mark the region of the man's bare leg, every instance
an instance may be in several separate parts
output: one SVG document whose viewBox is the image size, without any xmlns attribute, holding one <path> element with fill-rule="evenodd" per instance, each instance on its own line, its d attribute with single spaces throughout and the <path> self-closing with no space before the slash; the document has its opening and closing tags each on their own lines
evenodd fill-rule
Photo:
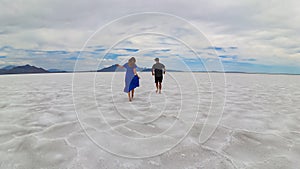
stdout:
<svg viewBox="0 0 300 169">
<path fill-rule="evenodd" d="M 162 85 L 161 81 L 160 83 L 159 81 L 159 93 L 161 93 Z"/>
<path fill-rule="evenodd" d="M 159 86 L 157 82 L 156 85 L 156 94 L 158 92 Z"/>
</svg>

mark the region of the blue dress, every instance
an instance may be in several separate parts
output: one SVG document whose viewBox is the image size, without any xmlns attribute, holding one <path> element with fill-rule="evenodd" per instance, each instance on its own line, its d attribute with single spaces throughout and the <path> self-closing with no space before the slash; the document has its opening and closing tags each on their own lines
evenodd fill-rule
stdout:
<svg viewBox="0 0 300 169">
<path fill-rule="evenodd" d="M 124 92 L 128 93 L 129 92 L 134 89 L 134 88 L 139 87 L 139 80 L 138 76 L 134 75 L 134 73 L 133 69 L 137 67 L 135 64 L 133 67 L 131 67 L 127 64 L 129 63 L 127 63 L 123 65 L 126 69 L 125 81 L 125 85 Z"/>
</svg>

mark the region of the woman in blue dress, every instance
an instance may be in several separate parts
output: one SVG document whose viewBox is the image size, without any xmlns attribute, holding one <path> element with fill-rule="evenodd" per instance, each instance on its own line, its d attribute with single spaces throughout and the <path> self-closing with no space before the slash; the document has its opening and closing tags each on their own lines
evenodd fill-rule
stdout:
<svg viewBox="0 0 300 169">
<path fill-rule="evenodd" d="M 136 68 L 137 68 L 136 63 L 135 65 L 136 59 L 133 57 L 131 57 L 128 61 L 128 63 L 127 63 L 122 66 L 118 64 L 115 64 L 120 68 L 126 68 L 125 83 L 125 85 L 124 92 L 128 93 L 129 102 L 130 100 L 131 102 L 134 96 L 134 89 L 137 87 L 139 87 L 139 78 L 140 78 L 137 73 Z"/>
</svg>

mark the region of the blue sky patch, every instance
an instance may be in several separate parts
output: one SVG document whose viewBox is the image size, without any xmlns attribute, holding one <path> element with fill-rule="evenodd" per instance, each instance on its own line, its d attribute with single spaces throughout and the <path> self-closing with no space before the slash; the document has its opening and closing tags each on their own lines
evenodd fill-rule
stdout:
<svg viewBox="0 0 300 169">
<path fill-rule="evenodd" d="M 7 45 L 3 46 L 0 48 L 0 51 L 12 50 L 15 49 L 11 46 Z"/>
<path fill-rule="evenodd" d="M 251 58 L 249 59 L 244 59 L 247 61 L 257 61 L 257 59 Z"/>
<path fill-rule="evenodd" d="M 120 48 L 120 50 L 126 50 L 128 52 L 135 52 L 139 51 L 139 49 L 129 48 Z"/>
<path fill-rule="evenodd" d="M 84 58 L 80 58 L 76 56 L 72 56 L 64 59 L 67 60 L 84 60 Z"/>
<path fill-rule="evenodd" d="M 168 52 L 172 50 L 169 49 L 163 49 L 159 51 L 165 52 Z"/>
<path fill-rule="evenodd" d="M 221 47 L 212 46 L 207 48 L 208 49 L 212 49 L 218 51 L 226 51 Z"/>
<path fill-rule="evenodd" d="M 111 53 L 107 53 L 104 57 L 104 58 L 109 59 L 115 59 L 120 56 L 128 56 L 128 54 L 121 54 Z"/>
<path fill-rule="evenodd" d="M 228 58 L 230 58 L 235 60 L 236 58 L 237 60 L 237 56 L 235 55 L 220 55 L 219 58 L 225 58 L 223 59 Z"/>
<path fill-rule="evenodd" d="M 105 51 L 107 49 L 101 48 L 93 50 L 97 52 Z"/>
<path fill-rule="evenodd" d="M 103 48 L 105 47 L 101 45 L 98 45 L 94 46 L 88 46 L 85 48 Z"/>
<path fill-rule="evenodd" d="M 222 62 L 224 66 L 224 70 L 227 71 L 243 72 L 258 73 L 284 73 L 293 74 L 297 74 L 300 72 L 300 68 L 298 67 L 287 66 L 281 65 L 268 65 L 249 63 L 242 62 L 228 61 L 222 61 Z"/>
<path fill-rule="evenodd" d="M 51 55 L 54 54 L 60 55 L 61 54 L 66 55 L 64 54 L 68 54 L 71 53 L 67 51 L 55 50 L 53 51 L 44 51 L 47 53 Z"/>
</svg>

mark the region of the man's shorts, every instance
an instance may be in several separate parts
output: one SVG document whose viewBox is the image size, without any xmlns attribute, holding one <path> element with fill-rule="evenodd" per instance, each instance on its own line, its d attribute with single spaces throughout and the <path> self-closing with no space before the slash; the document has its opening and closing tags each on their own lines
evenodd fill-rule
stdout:
<svg viewBox="0 0 300 169">
<path fill-rule="evenodd" d="M 159 83 L 161 83 L 163 79 L 163 76 L 157 77 L 155 75 L 155 83 L 161 82 Z"/>
</svg>

